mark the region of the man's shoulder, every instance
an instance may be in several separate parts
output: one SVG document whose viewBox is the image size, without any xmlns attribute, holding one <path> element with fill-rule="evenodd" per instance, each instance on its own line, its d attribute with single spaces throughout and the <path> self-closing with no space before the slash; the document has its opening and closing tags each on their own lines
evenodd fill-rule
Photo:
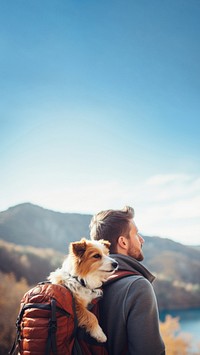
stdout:
<svg viewBox="0 0 200 355">
<path fill-rule="evenodd" d="M 140 279 L 145 280 L 144 276 L 139 273 L 139 272 L 132 270 L 133 271 L 125 270 L 120 270 L 122 269 L 118 270 L 111 276 L 108 279 L 103 286 L 103 289 L 118 288 L 125 287 L 129 287 L 129 285 L 133 283 L 137 280 Z M 147 282 L 149 281 L 147 280 L 146 280 Z"/>
<path fill-rule="evenodd" d="M 113 274 L 107 279 L 106 284 L 109 284 L 116 281 L 121 279 L 124 278 L 132 276 L 142 276 L 142 274 L 136 270 L 127 270 L 119 269 L 115 271 L 114 274 Z"/>
<path fill-rule="evenodd" d="M 149 280 L 147 279 L 142 275 L 138 273 L 129 273 L 129 274 L 123 277 L 114 279 L 114 280 L 106 282 L 103 286 L 103 291 L 104 293 L 112 295 L 113 298 L 115 294 L 116 295 L 119 295 L 126 293 L 127 295 L 130 291 L 131 295 L 133 292 L 136 293 L 140 293 L 144 292 L 145 293 L 152 294 L 153 290 L 153 288 Z"/>
</svg>

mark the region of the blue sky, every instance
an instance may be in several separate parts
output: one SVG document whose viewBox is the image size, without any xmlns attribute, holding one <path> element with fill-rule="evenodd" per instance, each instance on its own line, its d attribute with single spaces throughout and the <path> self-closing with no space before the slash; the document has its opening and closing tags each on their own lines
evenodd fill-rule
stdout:
<svg viewBox="0 0 200 355">
<path fill-rule="evenodd" d="M 0 88 L 1 101 L 0 110 L 0 212 L 21 202 L 31 202 L 50 209 L 62 212 L 94 213 L 106 208 L 121 208 L 128 203 L 135 208 L 138 228 L 145 234 L 167 237 L 186 244 L 200 244 L 200 65 L 200 2 L 196 0 L 141 1 L 129 0 L 102 1 L 80 0 L 43 0 L 0 1 L 0 69 L 1 73 Z"/>
</svg>

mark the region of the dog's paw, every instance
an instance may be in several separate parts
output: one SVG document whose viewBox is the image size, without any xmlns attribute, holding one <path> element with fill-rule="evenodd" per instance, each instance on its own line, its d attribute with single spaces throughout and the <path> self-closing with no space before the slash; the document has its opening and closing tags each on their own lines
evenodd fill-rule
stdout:
<svg viewBox="0 0 200 355">
<path fill-rule="evenodd" d="M 96 338 L 98 342 L 99 342 L 103 343 L 107 341 L 107 338 L 105 334 L 103 333 L 100 337 Z"/>
<path fill-rule="evenodd" d="M 102 330 L 100 326 L 97 327 L 99 328 L 95 330 L 97 331 L 92 332 L 91 335 L 93 337 L 99 342 L 103 343 L 107 341 L 107 337 L 106 336 Z"/>
</svg>

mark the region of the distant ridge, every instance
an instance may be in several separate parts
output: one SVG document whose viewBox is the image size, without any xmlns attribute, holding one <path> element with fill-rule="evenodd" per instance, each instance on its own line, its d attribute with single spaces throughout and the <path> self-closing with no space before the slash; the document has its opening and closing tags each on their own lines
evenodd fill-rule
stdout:
<svg viewBox="0 0 200 355">
<path fill-rule="evenodd" d="M 67 249 L 67 245 L 72 241 L 80 239 L 82 237 L 89 237 L 89 224 L 91 219 L 91 215 L 84 215 L 76 213 L 67 213 L 55 212 L 30 203 L 24 203 L 19 205 L 11 207 L 7 210 L 0 213 L 0 239 L 17 244 L 24 245 L 30 245 L 36 247 L 45 247 L 54 249 L 62 252 Z"/>
</svg>

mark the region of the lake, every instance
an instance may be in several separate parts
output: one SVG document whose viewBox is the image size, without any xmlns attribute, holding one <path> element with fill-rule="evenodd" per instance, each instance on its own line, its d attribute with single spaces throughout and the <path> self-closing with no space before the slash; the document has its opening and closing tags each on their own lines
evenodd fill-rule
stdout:
<svg viewBox="0 0 200 355">
<path fill-rule="evenodd" d="M 172 316 L 173 317 L 178 317 L 179 319 L 180 328 L 181 332 L 188 333 L 192 335 L 194 343 L 199 343 L 200 341 L 200 309 L 190 309 L 188 310 L 179 310 L 161 311 L 160 314 L 160 320 L 163 321 L 165 320 L 165 316 L 168 314 Z"/>
</svg>

